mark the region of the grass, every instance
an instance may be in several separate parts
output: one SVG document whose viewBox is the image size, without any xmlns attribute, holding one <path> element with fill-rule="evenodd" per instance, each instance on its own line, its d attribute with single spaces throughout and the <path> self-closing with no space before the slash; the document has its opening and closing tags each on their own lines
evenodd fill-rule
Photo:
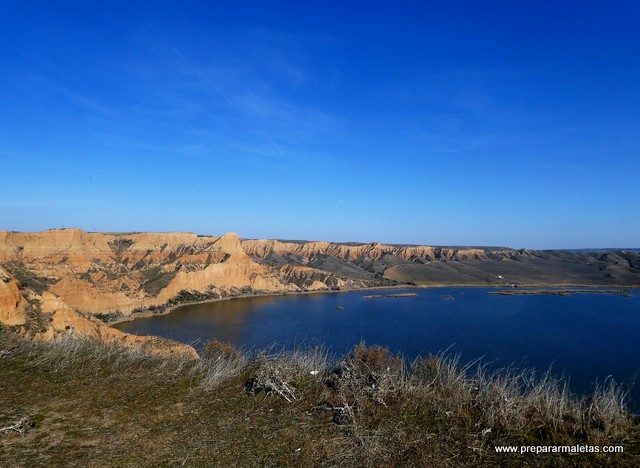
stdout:
<svg viewBox="0 0 640 468">
<path fill-rule="evenodd" d="M 35 343 L 0 329 L 0 428 L 15 426 L 24 432 L 9 430 L 0 434 L 0 466 L 248 466 L 613 466 L 636 466 L 640 463 L 639 424 L 624 408 L 624 393 L 611 384 L 602 386 L 593 394 L 582 399 L 570 394 L 565 384 L 546 375 L 536 378 L 532 372 L 504 371 L 492 374 L 476 363 L 462 365 L 456 357 L 430 356 L 411 363 L 383 348 L 360 344 L 348 355 L 336 359 L 322 349 L 286 351 L 274 349 L 247 353 L 216 341 L 207 345 L 198 361 L 183 355 L 170 357 L 88 341 L 67 340 L 57 343 Z M 494 445 L 624 445 L 624 454 L 496 454 Z"/>
</svg>

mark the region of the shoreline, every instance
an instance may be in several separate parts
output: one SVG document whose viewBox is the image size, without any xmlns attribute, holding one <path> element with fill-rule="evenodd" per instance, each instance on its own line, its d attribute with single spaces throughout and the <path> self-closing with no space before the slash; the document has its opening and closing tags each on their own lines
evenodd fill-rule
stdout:
<svg viewBox="0 0 640 468">
<path fill-rule="evenodd" d="M 336 290 L 269 292 L 263 292 L 255 294 L 247 293 L 231 296 L 195 301 L 186 302 L 166 307 L 162 312 L 147 311 L 133 314 L 104 322 L 104 324 L 110 327 L 117 324 L 135 321 L 136 319 L 167 315 L 179 308 L 189 306 L 198 305 L 228 300 L 252 298 L 257 297 L 282 297 L 291 295 L 334 294 L 354 292 L 363 292 L 379 290 L 412 289 L 455 288 L 481 288 L 500 289 L 509 288 L 514 291 L 513 295 L 518 294 L 519 288 L 590 288 L 597 289 L 606 288 L 610 289 L 615 288 L 626 289 L 632 291 L 640 292 L 640 285 L 610 285 L 566 284 L 557 285 L 541 284 L 522 284 L 515 287 L 507 285 L 467 284 L 423 284 L 417 285 L 409 284 L 405 284 L 385 286 L 375 286 L 364 288 L 351 288 Z M 524 292 L 521 294 L 528 294 Z"/>
<path fill-rule="evenodd" d="M 247 293 L 231 296 L 186 302 L 166 307 L 164 311 L 160 312 L 147 311 L 133 314 L 116 319 L 104 322 L 107 326 L 111 326 L 121 323 L 134 321 L 139 318 L 144 318 L 167 315 L 179 308 L 189 306 L 204 304 L 228 300 L 252 298 L 263 297 L 283 297 L 293 295 L 330 294 L 364 291 L 394 289 L 419 289 L 423 286 L 407 285 L 391 285 L 389 286 L 375 286 L 367 288 L 352 288 L 336 290 L 300 291 L 273 292 Z"/>
</svg>

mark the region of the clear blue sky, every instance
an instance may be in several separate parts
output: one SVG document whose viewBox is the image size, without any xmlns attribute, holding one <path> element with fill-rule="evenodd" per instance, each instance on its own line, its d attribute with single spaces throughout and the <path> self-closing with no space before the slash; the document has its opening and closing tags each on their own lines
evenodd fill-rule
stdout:
<svg viewBox="0 0 640 468">
<path fill-rule="evenodd" d="M 640 4 L 636 1 L 490 1 L 344 2 L 8 1 L 0 3 L 0 230 L 41 230 L 66 226 L 95 231 L 192 231 L 212 235 L 234 230 L 244 237 L 458 245 L 500 245 L 535 248 L 640 247 Z"/>
</svg>

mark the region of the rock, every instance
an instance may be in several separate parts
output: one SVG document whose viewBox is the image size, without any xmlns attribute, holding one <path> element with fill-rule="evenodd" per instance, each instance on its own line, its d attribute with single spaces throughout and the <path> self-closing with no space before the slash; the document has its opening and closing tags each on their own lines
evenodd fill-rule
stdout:
<svg viewBox="0 0 640 468">
<path fill-rule="evenodd" d="M 0 323 L 9 326 L 14 326 L 23 325 L 26 321 L 26 317 L 24 309 L 23 299 L 19 290 L 17 281 L 8 274 L 4 269 L 0 268 Z"/>
</svg>

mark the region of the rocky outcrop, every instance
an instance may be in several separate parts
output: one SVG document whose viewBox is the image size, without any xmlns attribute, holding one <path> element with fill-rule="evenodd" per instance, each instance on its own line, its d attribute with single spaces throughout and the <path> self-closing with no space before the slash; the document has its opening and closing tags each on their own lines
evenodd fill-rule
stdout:
<svg viewBox="0 0 640 468">
<path fill-rule="evenodd" d="M 22 297 L 19 290 L 17 281 L 8 274 L 4 269 L 0 268 L 0 324 L 5 324 L 11 326 L 23 325 L 26 321 L 26 316 L 24 312 L 24 306 Z"/>
<path fill-rule="evenodd" d="M 3 267 L 0 276 L 0 324 L 22 330 L 24 334 L 41 339 L 54 339 L 73 334 L 136 345 L 149 340 L 138 337 L 131 337 L 109 327 L 92 317 L 107 314 L 122 316 L 130 315 L 134 310 L 162 305 L 184 290 L 215 292 L 221 295 L 229 295 L 242 291 L 255 290 L 276 292 L 292 290 L 266 268 L 254 262 L 242 249 L 238 236 L 233 233 L 218 237 L 202 237 L 189 233 L 140 233 L 118 234 L 89 233 L 75 229 L 45 231 L 41 233 L 20 233 L 0 231 L 0 263 Z"/>
<path fill-rule="evenodd" d="M 144 348 L 154 353 L 187 354 L 197 358 L 197 354 L 192 347 L 154 337 L 131 335 L 108 326 L 94 318 L 84 316 L 69 306 L 58 297 L 51 293 L 44 292 L 41 299 L 41 312 L 49 316 L 49 324 L 42 332 L 34 336 L 35 338 L 50 341 L 62 339 L 74 335 L 94 339 L 107 343 L 116 343 L 121 346 L 133 348 Z"/>
</svg>

